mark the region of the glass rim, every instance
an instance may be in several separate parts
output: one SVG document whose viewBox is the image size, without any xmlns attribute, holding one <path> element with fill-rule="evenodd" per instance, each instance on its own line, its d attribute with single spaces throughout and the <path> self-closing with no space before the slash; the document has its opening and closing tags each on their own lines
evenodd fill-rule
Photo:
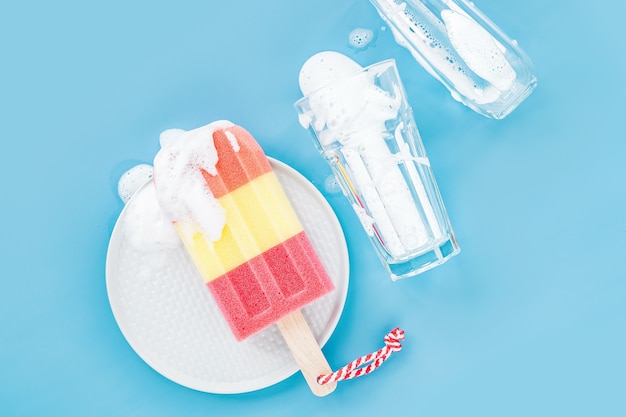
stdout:
<svg viewBox="0 0 626 417">
<path fill-rule="evenodd" d="M 397 73 L 397 68 L 395 59 L 389 58 L 374 63 L 353 72 L 351 72 L 340 78 L 332 81 L 321 86 L 312 91 L 308 94 L 303 96 L 294 103 L 294 107 L 298 107 L 300 103 L 307 100 L 321 91 L 329 87 L 344 81 L 345 79 L 350 78 L 358 74 L 366 72 L 374 68 L 381 66 L 388 65 L 389 67 L 396 68 Z"/>
</svg>

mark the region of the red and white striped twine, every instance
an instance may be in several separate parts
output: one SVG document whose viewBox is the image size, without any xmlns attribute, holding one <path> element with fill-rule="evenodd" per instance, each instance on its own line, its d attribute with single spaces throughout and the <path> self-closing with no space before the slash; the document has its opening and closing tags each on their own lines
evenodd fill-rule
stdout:
<svg viewBox="0 0 626 417">
<path fill-rule="evenodd" d="M 404 331 L 398 328 L 395 328 L 385 336 L 384 340 L 385 346 L 377 351 L 373 353 L 363 356 L 355 360 L 336 371 L 330 374 L 321 375 L 317 378 L 317 382 L 322 385 L 339 381 L 351 379 L 368 374 L 377 369 L 393 352 L 399 352 L 402 348 L 401 341 L 405 339 Z"/>
</svg>

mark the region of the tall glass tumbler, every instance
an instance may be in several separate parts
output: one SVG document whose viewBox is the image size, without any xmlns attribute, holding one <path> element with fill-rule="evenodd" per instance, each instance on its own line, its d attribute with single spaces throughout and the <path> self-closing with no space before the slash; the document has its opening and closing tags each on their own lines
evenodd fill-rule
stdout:
<svg viewBox="0 0 626 417">
<path fill-rule="evenodd" d="M 394 61 L 386 60 L 367 67 L 328 84 L 295 102 L 301 124 L 310 130 L 321 154 L 331 166 L 343 192 L 348 198 L 383 263 L 394 280 L 415 275 L 441 264 L 460 251 L 421 140 Z"/>
<path fill-rule="evenodd" d="M 463 0 L 370 0 L 391 30 L 397 43 L 407 48 L 415 59 L 420 64 L 449 90 L 453 98 L 463 103 L 478 113 L 491 118 L 502 119 L 512 112 L 536 88 L 537 80 L 531 60 L 515 41 L 508 36 L 469 1 Z"/>
</svg>

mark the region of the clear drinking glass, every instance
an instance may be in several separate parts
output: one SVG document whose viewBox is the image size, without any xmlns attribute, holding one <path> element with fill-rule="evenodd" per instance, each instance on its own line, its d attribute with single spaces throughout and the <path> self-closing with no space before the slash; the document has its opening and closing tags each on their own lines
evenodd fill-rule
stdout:
<svg viewBox="0 0 626 417">
<path fill-rule="evenodd" d="M 412 276 L 441 264 L 460 251 L 438 189 L 394 61 L 386 60 L 367 67 L 318 89 L 295 103 L 301 124 L 310 130 L 321 153 L 331 166 L 343 192 L 347 196 L 377 252 L 393 279 Z"/>
<path fill-rule="evenodd" d="M 463 0 L 370 0 L 390 28 L 397 43 L 407 48 L 418 62 L 450 91 L 454 99 L 463 103 L 478 113 L 491 118 L 502 119 L 517 107 L 536 87 L 537 81 L 531 61 L 515 40 L 510 39 L 507 35 L 470 2 Z"/>
</svg>

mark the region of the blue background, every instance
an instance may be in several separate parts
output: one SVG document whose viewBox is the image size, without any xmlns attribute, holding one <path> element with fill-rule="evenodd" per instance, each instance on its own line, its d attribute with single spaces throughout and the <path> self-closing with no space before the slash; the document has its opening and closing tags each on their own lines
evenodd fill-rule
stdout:
<svg viewBox="0 0 626 417">
<path fill-rule="evenodd" d="M 2 128 L 2 204 L 0 320 L 0 413 L 4 416 L 208 416 L 212 415 L 307 416 L 335 415 L 510 416 L 626 416 L 626 253 L 626 145 L 623 134 L 626 67 L 622 2 L 614 0 L 603 3 L 527 0 L 482 0 L 476 5 L 524 48 L 535 64 L 540 86 L 516 111 L 502 121 L 488 120 L 452 100 L 446 90 L 415 63 L 406 50 L 396 44 L 368 0 L 202 2 L 198 1 L 86 2 L 4 2 L 0 9 L 0 117 Z M 351 281 L 344 313 L 324 352 L 334 368 L 381 346 L 383 334 L 398 325 L 407 331 L 404 349 L 371 376 L 341 383 L 331 397 L 313 398 L 299 374 L 264 390 L 238 395 L 207 394 L 179 386 L 155 372 L 134 353 L 118 329 L 107 300 L 104 271 L 108 240 L 122 205 L 115 192 L 118 177 L 137 162 L 151 162 L 158 148 L 158 134 L 167 127 L 193 128 L 224 117 L 250 129 L 270 155 L 297 168 L 325 194 L 344 227 L 350 251 Z M 323 50 L 338 50 L 364 65 L 395 57 L 462 251 L 449 262 L 413 279 L 389 281 L 344 197 L 323 187 L 330 170 L 318 155 L 307 132 L 300 127 L 292 103 L 299 98 L 298 69 L 309 56 Z M 375 30 L 378 39 L 364 51 L 349 48 L 348 33 L 359 27 Z"/>
</svg>

